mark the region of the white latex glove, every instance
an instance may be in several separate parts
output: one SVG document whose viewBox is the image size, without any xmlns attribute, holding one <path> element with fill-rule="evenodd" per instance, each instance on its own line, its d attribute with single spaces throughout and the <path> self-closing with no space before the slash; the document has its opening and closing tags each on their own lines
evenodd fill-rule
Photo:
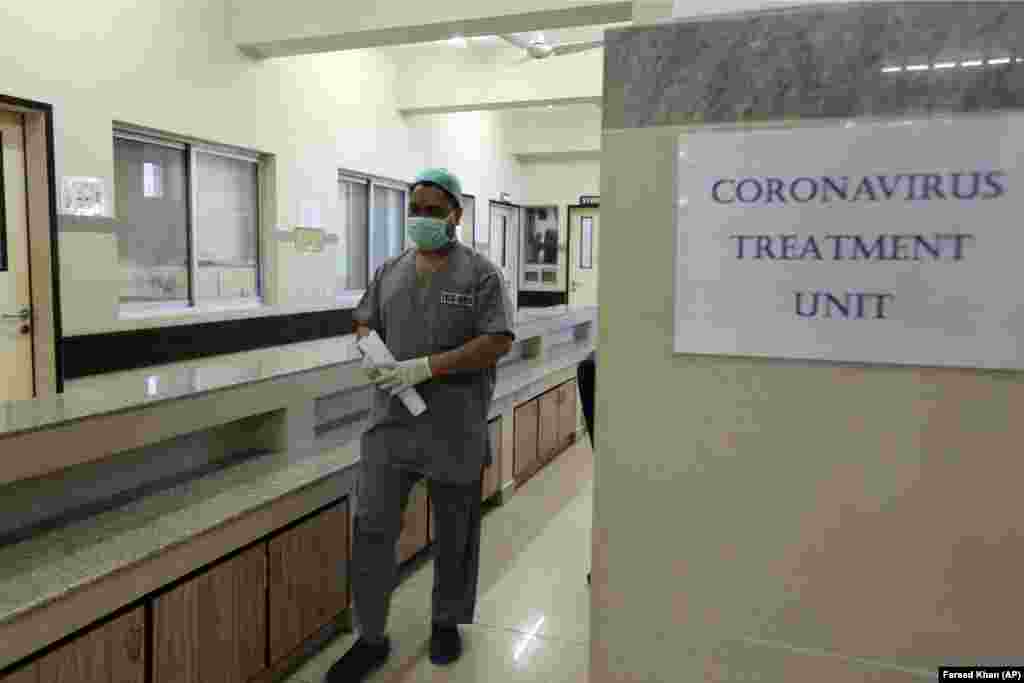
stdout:
<svg viewBox="0 0 1024 683">
<path fill-rule="evenodd" d="M 383 390 L 389 392 L 394 396 L 414 386 L 432 378 L 432 371 L 429 364 L 429 357 L 425 356 L 396 363 L 383 363 L 376 367 L 380 372 L 380 376 L 373 381 Z"/>
<path fill-rule="evenodd" d="M 371 382 L 375 381 L 380 375 L 380 371 L 369 356 L 358 346 L 358 339 L 352 344 L 356 352 L 361 358 L 361 369 L 366 375 Z"/>
</svg>

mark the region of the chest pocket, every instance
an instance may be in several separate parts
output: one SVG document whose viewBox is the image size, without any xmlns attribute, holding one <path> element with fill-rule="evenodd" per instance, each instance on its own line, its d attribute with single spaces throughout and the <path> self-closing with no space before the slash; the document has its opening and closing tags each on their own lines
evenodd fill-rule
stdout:
<svg viewBox="0 0 1024 683">
<path fill-rule="evenodd" d="M 437 314 L 434 331 L 436 340 L 446 350 L 456 348 L 466 343 L 475 335 L 477 302 L 471 290 L 442 289 L 437 295 L 438 299 L 435 303 Z"/>
</svg>

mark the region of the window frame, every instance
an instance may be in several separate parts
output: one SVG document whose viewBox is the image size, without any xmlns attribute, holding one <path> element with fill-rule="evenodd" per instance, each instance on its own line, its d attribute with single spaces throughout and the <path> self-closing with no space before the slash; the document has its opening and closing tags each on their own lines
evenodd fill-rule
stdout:
<svg viewBox="0 0 1024 683">
<path fill-rule="evenodd" d="M 462 193 L 463 201 L 463 222 L 462 227 L 465 227 L 464 222 L 467 215 L 471 215 L 472 220 L 471 233 L 469 236 L 468 242 L 463 239 L 463 243 L 470 247 L 471 249 L 476 250 L 476 231 L 477 227 L 476 222 L 476 196 L 469 193 Z M 467 213 L 465 205 L 465 198 L 468 198 L 472 200 L 472 211 Z"/>
<path fill-rule="evenodd" d="M 118 139 L 173 149 L 185 152 L 186 214 L 187 281 L 187 298 L 154 302 L 121 302 L 119 292 L 118 315 L 119 319 L 133 319 L 153 317 L 172 317 L 187 313 L 200 313 L 209 308 L 224 309 L 242 309 L 264 306 L 267 300 L 267 283 L 263 241 L 266 231 L 264 205 L 267 155 L 259 152 L 187 137 L 146 130 L 130 124 L 115 122 L 112 135 L 112 143 Z M 199 153 L 229 158 L 254 164 L 256 171 L 256 233 L 255 237 L 256 255 L 256 290 L 253 296 L 222 299 L 200 300 L 198 294 L 197 207 L 198 189 L 195 179 Z"/>
<path fill-rule="evenodd" d="M 372 280 L 375 271 L 371 267 L 371 240 L 374 227 L 373 221 L 374 211 L 374 191 L 378 186 L 402 192 L 404 200 L 401 215 L 401 246 L 399 254 L 406 249 L 406 235 L 410 197 L 411 182 L 371 174 L 339 167 L 337 181 L 339 188 L 342 182 L 364 185 L 367 190 L 366 215 L 366 232 L 365 239 L 366 251 L 364 256 L 367 275 L 367 288 Z M 362 297 L 366 290 L 366 287 L 359 289 L 348 289 L 335 292 L 335 299 L 348 303 Z M 346 259 L 351 259 L 351 255 L 346 244 Z M 341 238 L 346 237 L 339 234 Z"/>
</svg>

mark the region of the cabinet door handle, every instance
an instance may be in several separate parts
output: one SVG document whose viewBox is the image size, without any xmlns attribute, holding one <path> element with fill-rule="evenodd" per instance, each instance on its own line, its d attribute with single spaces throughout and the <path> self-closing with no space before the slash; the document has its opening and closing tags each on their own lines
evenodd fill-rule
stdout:
<svg viewBox="0 0 1024 683">
<path fill-rule="evenodd" d="M 134 626 L 127 633 L 125 641 L 125 645 L 129 661 L 134 662 L 138 662 L 141 657 L 143 634 L 142 627 Z"/>
</svg>

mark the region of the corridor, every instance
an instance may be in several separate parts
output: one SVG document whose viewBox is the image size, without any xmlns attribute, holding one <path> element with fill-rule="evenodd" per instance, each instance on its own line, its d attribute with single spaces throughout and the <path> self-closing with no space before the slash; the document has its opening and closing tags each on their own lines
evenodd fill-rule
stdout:
<svg viewBox="0 0 1024 683">
<path fill-rule="evenodd" d="M 481 570 L 476 623 L 463 628 L 465 653 L 452 667 L 434 667 L 428 659 L 430 599 L 433 574 L 431 557 L 413 559 L 415 568 L 394 592 L 389 628 L 393 649 L 388 665 L 369 680 L 375 683 L 406 683 L 436 681 L 459 683 L 489 682 L 584 683 L 587 679 L 589 595 L 585 577 L 589 568 L 593 478 L 591 449 L 585 437 L 526 483 L 512 498 L 484 515 Z M 356 634 L 345 634 L 300 668 L 288 681 L 292 683 L 320 683 L 331 664 L 351 646 Z"/>
</svg>

